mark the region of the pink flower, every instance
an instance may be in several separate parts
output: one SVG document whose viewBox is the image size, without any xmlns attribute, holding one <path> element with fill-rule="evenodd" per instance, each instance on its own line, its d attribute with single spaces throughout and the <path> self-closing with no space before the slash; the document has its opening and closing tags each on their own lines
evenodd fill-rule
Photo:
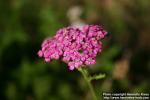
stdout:
<svg viewBox="0 0 150 100">
<path fill-rule="evenodd" d="M 43 53 L 40 49 L 38 52 L 39 57 L 42 57 L 43 55 Z"/>
<path fill-rule="evenodd" d="M 92 65 L 96 63 L 96 55 L 102 51 L 102 43 L 99 41 L 102 39 L 106 36 L 107 32 L 100 26 L 96 25 L 86 25 L 81 28 L 80 29 L 75 27 L 68 27 L 60 29 L 57 31 L 55 36 L 51 38 L 46 39 L 42 44 L 41 49 L 38 53 L 39 57 L 44 57 L 46 62 L 50 62 L 52 59 L 56 59 L 56 60 L 60 59 L 66 63 L 68 64 L 70 70 L 73 70 L 83 65 Z"/>
</svg>

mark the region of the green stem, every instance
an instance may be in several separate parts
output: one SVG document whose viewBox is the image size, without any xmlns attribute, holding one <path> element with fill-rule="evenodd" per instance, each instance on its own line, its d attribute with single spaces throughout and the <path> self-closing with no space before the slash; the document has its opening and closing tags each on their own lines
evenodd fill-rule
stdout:
<svg viewBox="0 0 150 100">
<path fill-rule="evenodd" d="M 93 97 L 93 100 L 98 100 L 95 93 L 94 89 L 91 83 L 91 80 L 90 79 L 87 71 L 80 67 L 80 68 L 77 69 L 82 73 L 82 74 L 86 82 L 87 83 Z"/>
</svg>

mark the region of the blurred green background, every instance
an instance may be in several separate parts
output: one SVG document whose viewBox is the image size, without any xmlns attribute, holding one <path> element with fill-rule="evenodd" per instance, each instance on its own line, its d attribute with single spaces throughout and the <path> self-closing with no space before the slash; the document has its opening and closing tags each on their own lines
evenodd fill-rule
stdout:
<svg viewBox="0 0 150 100">
<path fill-rule="evenodd" d="M 92 100 L 90 92 L 86 84 L 81 75 L 77 70 L 73 71 L 69 71 L 67 67 L 64 63 L 57 61 L 53 61 L 50 63 L 45 63 L 43 59 L 38 58 L 37 53 L 40 48 L 41 43 L 46 37 L 53 36 L 58 29 L 64 27 L 68 26 L 74 23 L 78 19 L 82 24 L 82 22 L 90 24 L 99 24 L 104 26 L 104 27 L 110 34 L 107 38 L 103 40 L 104 46 L 103 50 L 101 54 L 97 56 L 97 64 L 88 68 L 91 75 L 99 73 L 105 73 L 106 77 L 101 80 L 91 81 L 94 87 L 98 97 L 101 100 L 103 92 L 150 92 L 150 0 L 0 0 L 0 100 Z M 80 7 L 79 11 L 83 10 L 80 18 L 70 19 L 76 15 L 69 15 L 67 11 L 77 13 L 71 10 L 73 6 Z"/>
</svg>

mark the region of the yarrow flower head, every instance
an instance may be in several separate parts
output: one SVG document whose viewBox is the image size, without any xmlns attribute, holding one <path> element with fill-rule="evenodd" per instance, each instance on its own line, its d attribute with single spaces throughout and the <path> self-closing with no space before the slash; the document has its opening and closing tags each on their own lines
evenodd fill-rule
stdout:
<svg viewBox="0 0 150 100">
<path fill-rule="evenodd" d="M 75 70 L 73 69 L 78 68 L 83 65 L 91 65 L 96 63 L 96 55 L 102 51 L 102 43 L 103 42 L 99 41 L 105 37 L 107 33 L 101 26 L 95 25 L 86 25 L 81 28 L 80 29 L 76 27 L 68 27 L 60 29 L 57 31 L 55 36 L 51 38 L 45 39 L 41 46 L 41 50 L 38 51 L 38 53 L 39 57 L 43 57 L 44 58 L 46 62 L 50 62 L 51 60 L 56 59 L 56 60 L 60 59 L 66 63 L 68 64 L 70 70 Z"/>
</svg>

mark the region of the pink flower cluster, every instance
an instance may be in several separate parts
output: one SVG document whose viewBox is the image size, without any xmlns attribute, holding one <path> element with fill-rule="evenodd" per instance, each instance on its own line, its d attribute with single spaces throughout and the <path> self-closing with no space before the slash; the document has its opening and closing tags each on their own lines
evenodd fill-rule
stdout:
<svg viewBox="0 0 150 100">
<path fill-rule="evenodd" d="M 42 48 L 38 53 L 39 57 L 44 57 L 46 62 L 50 62 L 53 59 L 57 59 L 55 60 L 61 59 L 66 63 L 68 64 L 70 70 L 74 70 L 74 69 L 79 67 L 82 65 L 91 65 L 96 63 L 96 56 L 102 49 L 102 44 L 100 40 L 104 38 L 107 33 L 101 26 L 95 25 L 86 25 L 81 28 L 80 29 L 75 27 L 69 27 L 63 28 L 57 31 L 56 35 L 54 37 L 46 39 L 42 44 Z"/>
</svg>

